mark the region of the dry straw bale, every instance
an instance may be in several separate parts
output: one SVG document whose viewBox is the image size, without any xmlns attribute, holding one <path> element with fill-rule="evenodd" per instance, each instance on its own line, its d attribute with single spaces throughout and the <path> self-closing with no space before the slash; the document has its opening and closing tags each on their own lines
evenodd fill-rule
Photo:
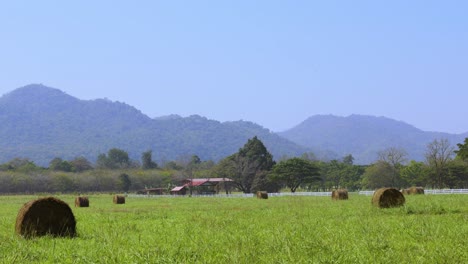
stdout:
<svg viewBox="0 0 468 264">
<path fill-rule="evenodd" d="M 50 235 L 54 237 L 72 237 L 76 236 L 76 221 L 72 211 L 68 204 L 54 197 L 47 197 L 31 201 L 23 205 L 17 216 L 15 230 L 16 228 L 16 233 L 26 238 L 29 238 L 39 236 Z"/>
<path fill-rule="evenodd" d="M 422 187 L 411 187 L 407 189 L 406 190 L 408 195 L 420 194 L 424 194 L 424 188 Z"/>
<path fill-rule="evenodd" d="M 348 193 L 347 189 L 339 189 L 337 190 L 333 190 L 332 193 L 332 200 L 347 200 L 348 198 Z"/>
<path fill-rule="evenodd" d="M 257 191 L 256 195 L 258 199 L 268 199 L 268 193 L 265 191 Z"/>
<path fill-rule="evenodd" d="M 75 207 L 89 207 L 89 201 L 88 197 L 82 196 L 84 197 L 80 196 L 75 198 Z"/>
<path fill-rule="evenodd" d="M 401 206 L 405 203 L 405 199 L 402 193 L 398 190 L 394 188 L 382 188 L 375 191 L 373 196 L 372 199 L 372 204 L 379 207 L 380 208 L 384 208 L 397 207 Z"/>
<path fill-rule="evenodd" d="M 113 203 L 118 204 L 125 204 L 125 196 L 117 195 L 116 194 L 113 198 Z"/>
</svg>

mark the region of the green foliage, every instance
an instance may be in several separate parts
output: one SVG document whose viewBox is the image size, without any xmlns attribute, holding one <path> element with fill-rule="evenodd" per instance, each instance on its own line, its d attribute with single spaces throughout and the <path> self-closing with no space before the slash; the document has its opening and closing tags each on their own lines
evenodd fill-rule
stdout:
<svg viewBox="0 0 468 264">
<path fill-rule="evenodd" d="M 150 169 L 154 169 L 158 167 L 157 163 L 152 160 L 152 152 L 150 149 L 149 151 L 143 152 L 142 155 L 141 159 L 142 161 L 142 169 L 146 169 L 144 170 Z"/>
<path fill-rule="evenodd" d="M 425 182 L 427 182 L 428 168 L 423 162 L 417 162 L 411 159 L 410 163 L 401 170 L 401 175 L 402 179 L 406 182 L 407 186 L 425 186 Z"/>
<path fill-rule="evenodd" d="M 362 181 L 363 186 L 368 189 L 375 189 L 383 187 L 398 187 L 393 185 L 393 181 L 394 173 L 393 167 L 388 163 L 383 161 L 379 161 L 374 164 L 368 167 L 365 171 Z"/>
<path fill-rule="evenodd" d="M 118 186 L 119 190 L 123 191 L 124 192 L 128 192 L 130 188 L 131 184 L 130 176 L 128 174 L 124 173 L 123 173 L 119 175 L 118 180 Z"/>
<path fill-rule="evenodd" d="M 464 142 L 463 144 L 459 143 L 457 144 L 458 150 L 453 151 L 456 153 L 456 157 L 465 161 L 468 161 L 468 138 L 465 138 Z"/>
<path fill-rule="evenodd" d="M 74 170 L 73 166 L 70 162 L 62 160 L 62 159 L 57 157 L 50 161 L 49 165 L 49 169 L 56 171 L 59 171 L 70 172 Z"/>
<path fill-rule="evenodd" d="M 109 150 L 107 155 L 105 154 L 101 154 L 99 155 L 96 163 L 98 168 L 117 169 L 126 168 L 130 168 L 131 164 L 128 153 L 125 151 L 117 148 L 113 148 Z"/>
<path fill-rule="evenodd" d="M 164 164 L 163 168 L 167 170 L 179 170 L 183 169 L 183 167 L 179 165 L 174 161 L 169 161 Z"/>
<path fill-rule="evenodd" d="M 93 169 L 92 165 L 91 164 L 86 158 L 81 156 L 82 157 L 77 157 L 69 162 L 72 164 L 72 165 L 75 172 L 82 172 L 84 171 Z"/>
<path fill-rule="evenodd" d="M 250 193 L 256 190 L 260 190 L 265 187 L 260 184 L 267 182 L 263 179 L 259 179 L 255 180 L 256 177 L 264 178 L 266 174 L 271 170 L 275 163 L 273 160 L 272 156 L 267 150 L 263 143 L 256 137 L 253 138 L 248 140 L 246 144 L 236 153 L 222 160 L 218 166 L 217 171 L 220 177 L 230 176 L 229 178 L 233 179 L 237 187 L 244 193 Z"/>
<path fill-rule="evenodd" d="M 448 140 L 443 138 L 441 139 L 436 139 L 427 145 L 426 156 L 426 162 L 429 167 L 429 173 L 431 185 L 437 188 L 444 188 L 448 186 L 450 181 L 449 176 L 448 165 L 452 159 L 454 152 L 454 148 L 450 144 Z"/>
<path fill-rule="evenodd" d="M 278 181 L 282 183 L 287 187 L 290 188 L 291 192 L 295 192 L 300 185 L 310 183 L 316 180 L 320 180 L 319 174 L 319 168 L 313 163 L 307 160 L 299 158 L 292 158 L 284 161 L 281 161 L 274 166 L 272 172 L 271 177 L 274 181 Z"/>
</svg>

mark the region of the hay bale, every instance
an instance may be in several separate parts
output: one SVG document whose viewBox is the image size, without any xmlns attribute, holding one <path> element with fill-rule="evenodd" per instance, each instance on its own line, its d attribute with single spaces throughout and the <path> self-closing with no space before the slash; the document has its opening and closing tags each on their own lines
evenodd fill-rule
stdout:
<svg viewBox="0 0 468 264">
<path fill-rule="evenodd" d="M 347 189 L 339 189 L 337 190 L 333 190 L 332 193 L 332 200 L 347 200 L 348 198 L 348 193 Z"/>
<path fill-rule="evenodd" d="M 47 197 L 31 201 L 23 205 L 23 206 L 19 211 L 16 220 L 16 225 L 15 227 L 16 233 L 26 238 L 29 238 L 39 236 L 50 235 L 54 237 L 72 237 L 76 236 L 76 221 L 71 209 L 68 204 L 54 197 Z"/>
<path fill-rule="evenodd" d="M 113 198 L 113 203 L 116 204 L 125 204 L 125 196 L 117 195 L 116 194 Z"/>
<path fill-rule="evenodd" d="M 88 197 L 76 197 L 75 200 L 75 207 L 89 207 L 89 201 Z"/>
<path fill-rule="evenodd" d="M 408 189 L 402 189 L 400 192 L 404 195 L 408 195 Z"/>
<path fill-rule="evenodd" d="M 372 204 L 380 208 L 384 208 L 397 207 L 401 206 L 405 203 L 405 199 L 402 193 L 398 190 L 394 188 L 382 188 L 375 191 L 373 196 L 372 199 Z"/>
<path fill-rule="evenodd" d="M 268 193 L 265 191 L 257 191 L 256 195 L 258 199 L 268 199 Z"/>
<path fill-rule="evenodd" d="M 423 187 L 411 187 L 407 189 L 406 190 L 408 195 L 424 194 L 424 190 Z"/>
</svg>

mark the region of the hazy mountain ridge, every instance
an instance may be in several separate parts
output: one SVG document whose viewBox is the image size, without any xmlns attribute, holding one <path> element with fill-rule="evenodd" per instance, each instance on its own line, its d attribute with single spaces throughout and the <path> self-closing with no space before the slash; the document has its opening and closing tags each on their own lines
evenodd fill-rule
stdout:
<svg viewBox="0 0 468 264">
<path fill-rule="evenodd" d="M 229 122 L 223 123 L 195 115 L 184 118 L 174 115 L 167 117 L 152 119 L 130 105 L 105 99 L 89 100 L 79 100 L 59 90 L 41 85 L 28 85 L 6 94 L 0 98 L 0 123 L 4 125 L 0 129 L 0 162 L 5 162 L 16 157 L 26 157 L 40 164 L 47 165 L 49 161 L 55 157 L 71 159 L 77 156 L 84 156 L 94 163 L 98 154 L 107 152 L 110 148 L 117 147 L 128 151 L 132 158 L 139 160 L 142 152 L 152 149 L 154 160 L 172 160 L 181 156 L 197 154 L 203 159 L 212 159 L 217 160 L 236 152 L 250 138 L 257 135 L 275 156 L 288 155 L 299 155 L 307 150 L 281 137 L 258 125 L 248 122 Z"/>
<path fill-rule="evenodd" d="M 348 154 L 353 154 L 356 163 L 367 164 L 374 162 L 377 157 L 377 152 L 389 147 L 401 147 L 407 150 L 410 159 L 423 160 L 427 144 L 437 138 L 448 138 L 452 144 L 461 143 L 468 134 L 453 134 L 423 131 L 406 123 L 383 117 L 356 115 L 341 117 L 330 115 L 319 115 L 313 116 L 287 131 L 275 133 L 257 124 L 247 121 L 220 122 L 197 115 L 186 117 L 175 115 L 154 118 L 150 118 L 134 107 L 120 102 L 113 102 L 106 99 L 80 100 L 59 90 L 41 85 L 30 85 L 17 89 L 0 97 L 0 164 L 17 157 L 28 158 L 42 165 L 47 165 L 49 161 L 56 157 L 67 159 L 84 156 L 94 163 L 98 154 L 105 153 L 111 148 L 117 147 L 128 151 L 133 159 L 139 160 L 142 152 L 152 149 L 154 158 L 158 161 L 176 159 L 181 156 L 197 154 L 203 159 L 218 160 L 238 151 L 250 137 L 258 136 L 277 159 L 283 156 L 296 156 L 306 152 L 312 152 L 321 159 L 339 159 Z"/>
<path fill-rule="evenodd" d="M 376 160 L 378 152 L 389 147 L 400 147 L 405 149 L 408 153 L 409 159 L 424 160 L 424 155 L 427 144 L 435 139 L 446 138 L 453 144 L 460 143 L 468 136 L 468 133 L 460 134 L 454 134 L 435 132 L 426 132 L 406 123 L 384 117 L 380 117 L 360 115 L 351 115 L 347 117 L 342 117 L 330 115 L 317 115 L 309 118 L 293 128 L 278 134 L 300 145 L 314 149 L 319 149 L 332 150 L 337 156 L 341 157 L 348 154 L 352 154 L 355 158 L 357 163 L 369 164 Z"/>
</svg>

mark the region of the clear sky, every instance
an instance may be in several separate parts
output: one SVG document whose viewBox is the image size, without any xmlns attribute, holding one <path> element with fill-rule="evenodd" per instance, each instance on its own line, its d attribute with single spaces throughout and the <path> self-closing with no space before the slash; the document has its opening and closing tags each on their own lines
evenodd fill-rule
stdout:
<svg viewBox="0 0 468 264">
<path fill-rule="evenodd" d="M 53 1 L 49 0 L 33 1 L 1 1 L 0 8 L 0 95 L 28 84 L 39 83 L 56 88 L 81 99 L 107 98 L 114 101 L 126 102 L 151 117 L 173 114 L 185 116 L 196 114 L 221 121 L 249 120 L 275 131 L 283 131 L 316 114 L 332 114 L 342 116 L 353 114 L 384 116 L 409 123 L 423 130 L 457 133 L 468 131 L 468 1 L 395 0 L 391 1 L 276 1 L 272 0 L 198 1 L 116 1 Z"/>
</svg>

